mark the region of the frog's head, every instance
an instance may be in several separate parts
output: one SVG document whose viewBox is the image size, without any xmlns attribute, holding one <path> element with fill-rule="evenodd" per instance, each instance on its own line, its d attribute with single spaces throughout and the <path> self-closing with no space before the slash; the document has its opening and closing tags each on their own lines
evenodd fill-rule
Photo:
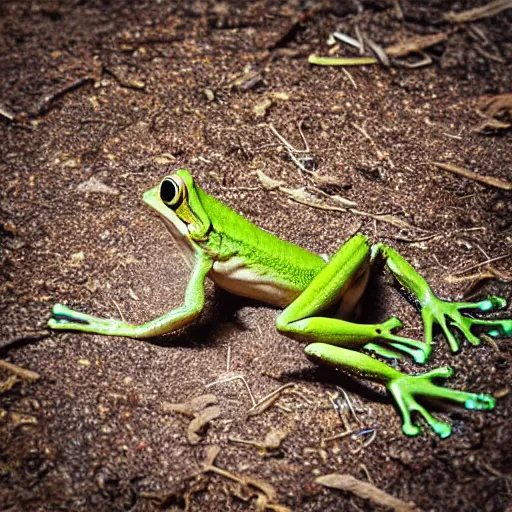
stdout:
<svg viewBox="0 0 512 512">
<path fill-rule="evenodd" d="M 187 170 L 178 170 L 175 174 L 165 177 L 159 185 L 143 193 L 143 201 L 159 214 L 175 239 L 180 240 L 186 239 L 190 241 L 202 241 L 206 239 L 206 235 L 210 227 L 210 219 L 199 198 L 194 180 Z"/>
</svg>

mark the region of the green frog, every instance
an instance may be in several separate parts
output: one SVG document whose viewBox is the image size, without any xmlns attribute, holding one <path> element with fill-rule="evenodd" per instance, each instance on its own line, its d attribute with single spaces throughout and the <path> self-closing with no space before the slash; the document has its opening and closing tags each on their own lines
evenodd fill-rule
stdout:
<svg viewBox="0 0 512 512">
<path fill-rule="evenodd" d="M 492 409 L 496 403 L 492 396 L 451 389 L 436 384 L 435 380 L 448 378 L 454 372 L 448 367 L 438 368 L 420 375 L 408 375 L 376 358 L 375 354 L 383 358 L 411 357 L 418 363 L 424 363 L 431 354 L 434 324 L 438 324 L 444 333 L 452 351 L 459 351 L 459 342 L 449 328 L 456 327 L 471 344 L 478 345 L 481 339 L 471 331 L 473 326 L 483 326 L 489 336 L 510 336 L 512 332 L 512 319 L 484 319 L 478 316 L 468 316 L 468 312 L 489 312 L 506 306 L 506 301 L 499 297 L 491 297 L 478 302 L 450 302 L 437 297 L 428 284 L 408 262 L 392 248 L 380 243 L 371 246 L 364 235 L 357 234 L 344 243 L 330 260 L 283 240 L 253 224 L 200 188 L 187 170 L 181 170 L 163 179 L 160 184 L 144 193 L 143 199 L 162 219 L 192 270 L 182 306 L 144 324 L 134 325 L 120 320 L 100 318 L 73 310 L 61 304 L 54 304 L 49 328 L 144 339 L 171 333 L 193 322 L 202 312 L 205 302 L 204 284 L 206 277 L 229 292 L 283 308 L 276 321 L 277 330 L 284 335 L 306 342 L 305 353 L 314 360 L 360 377 L 383 382 L 394 399 L 403 417 L 402 431 L 407 435 L 416 436 L 421 430 L 411 419 L 411 412 L 418 412 L 441 438 L 451 434 L 451 425 L 435 418 L 416 398 L 421 397 L 451 401 L 470 409 Z M 420 341 L 398 335 L 396 331 L 402 324 L 395 316 L 380 324 L 356 324 L 351 319 L 378 258 L 382 258 L 389 270 L 402 286 L 415 297 L 419 305 L 424 326 L 424 340 Z"/>
</svg>

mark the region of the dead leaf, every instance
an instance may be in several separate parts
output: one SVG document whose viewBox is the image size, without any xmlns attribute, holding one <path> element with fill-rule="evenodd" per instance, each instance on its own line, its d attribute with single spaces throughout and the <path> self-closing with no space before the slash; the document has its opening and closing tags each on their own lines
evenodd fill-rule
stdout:
<svg viewBox="0 0 512 512">
<path fill-rule="evenodd" d="M 195 414 L 200 412 L 207 407 L 218 403 L 217 397 L 212 394 L 200 395 L 202 396 L 195 397 L 188 401 L 183 403 L 179 403 L 171 404 L 173 403 L 163 402 L 161 405 L 162 410 L 166 412 L 176 412 L 188 415 L 189 416 L 194 416 Z"/>
<path fill-rule="evenodd" d="M 404 57 L 412 53 L 416 53 L 447 40 L 449 35 L 446 31 L 441 33 L 414 37 L 387 47 L 385 49 L 386 54 L 391 57 Z"/>
<path fill-rule="evenodd" d="M 190 444 L 195 445 L 199 443 L 202 439 L 202 434 L 207 425 L 212 421 L 217 418 L 221 416 L 221 409 L 217 406 L 211 406 L 198 413 L 195 417 L 190 423 L 187 430 L 187 437 Z"/>
<path fill-rule="evenodd" d="M 337 489 L 351 493 L 361 498 L 369 500 L 375 504 L 392 509 L 397 512 L 421 512 L 421 509 L 417 508 L 414 504 L 405 502 L 389 494 L 370 483 L 361 481 L 349 474 L 339 474 L 333 473 L 316 478 L 315 482 L 326 487 Z"/>
</svg>

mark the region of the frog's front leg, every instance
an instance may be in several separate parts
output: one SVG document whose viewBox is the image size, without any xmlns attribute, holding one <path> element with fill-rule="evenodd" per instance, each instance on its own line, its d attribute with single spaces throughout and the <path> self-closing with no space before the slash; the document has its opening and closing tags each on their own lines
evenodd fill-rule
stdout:
<svg viewBox="0 0 512 512">
<path fill-rule="evenodd" d="M 190 323 L 199 316 L 204 306 L 204 285 L 205 277 L 212 267 L 213 261 L 208 257 L 202 254 L 198 254 L 186 291 L 184 305 L 160 317 L 143 324 L 137 325 L 130 324 L 120 320 L 100 318 L 75 311 L 60 304 L 55 304 L 52 310 L 52 316 L 48 322 L 48 326 L 53 329 L 78 331 L 105 335 L 129 337 L 141 339 L 154 337 L 172 332 Z"/>
<path fill-rule="evenodd" d="M 502 336 L 512 336 L 512 319 L 502 319 L 490 320 L 466 316 L 463 312 L 488 312 L 506 307 L 506 300 L 499 297 L 490 297 L 485 300 L 473 303 L 463 302 L 452 302 L 438 299 L 428 284 L 404 258 L 393 249 L 382 244 L 378 244 L 372 247 L 372 262 L 378 254 L 383 256 L 387 266 L 400 284 L 415 295 L 421 307 L 421 313 L 424 324 L 424 340 L 429 347 L 432 342 L 433 336 L 433 324 L 437 323 L 441 326 L 451 348 L 454 352 L 459 350 L 459 343 L 448 327 L 456 327 L 468 341 L 474 345 L 478 345 L 481 341 L 471 330 L 474 325 L 488 327 L 488 334 L 495 337 Z"/>
</svg>

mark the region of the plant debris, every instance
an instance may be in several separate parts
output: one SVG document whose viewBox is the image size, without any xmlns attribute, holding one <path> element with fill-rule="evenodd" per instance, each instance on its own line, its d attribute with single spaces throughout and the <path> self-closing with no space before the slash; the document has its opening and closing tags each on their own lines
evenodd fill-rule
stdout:
<svg viewBox="0 0 512 512">
<path fill-rule="evenodd" d="M 478 133 L 486 133 L 510 128 L 512 125 L 512 93 L 508 93 L 489 97 L 483 97 L 479 103 L 479 108 L 482 112 L 481 114 L 485 119 L 471 130 Z"/>
<path fill-rule="evenodd" d="M 263 512 L 268 509 L 277 512 L 292 512 L 288 507 L 276 503 L 277 493 L 273 486 L 262 480 L 248 475 L 240 475 L 218 467 L 214 463 L 221 450 L 218 446 L 213 445 L 206 449 L 205 458 L 199 470 L 184 478 L 183 483 L 175 489 L 169 492 L 141 492 L 140 497 L 157 501 L 160 507 L 166 507 L 174 500 L 181 498 L 185 501 L 185 511 L 190 510 L 190 498 L 193 493 L 207 488 L 206 484 L 205 475 L 210 474 L 215 474 L 235 483 L 228 488 L 231 495 L 245 502 L 253 501 L 256 512 Z"/>
<path fill-rule="evenodd" d="M 298 203 L 315 208 L 329 211 L 342 212 L 348 212 L 358 216 L 368 217 L 380 222 L 388 223 L 400 229 L 412 231 L 417 230 L 425 231 L 423 229 L 413 225 L 402 219 L 394 215 L 388 214 L 374 214 L 356 209 L 348 206 L 342 207 L 334 205 L 330 205 L 322 201 L 317 197 L 307 191 L 305 187 L 295 189 L 291 189 L 283 186 L 284 182 L 280 180 L 275 180 L 267 176 L 261 171 L 257 171 L 257 175 L 260 182 L 265 189 L 270 191 L 275 190 L 282 192 L 290 199 Z M 334 201 L 340 202 L 339 198 Z"/>
<path fill-rule="evenodd" d="M 229 441 L 236 443 L 254 446 L 258 448 L 261 454 L 267 456 L 278 450 L 280 447 L 281 443 L 286 437 L 288 433 L 287 431 L 279 429 L 273 429 L 268 432 L 263 441 L 251 440 L 229 437 Z"/>
<path fill-rule="evenodd" d="M 512 183 L 503 181 L 493 177 L 484 176 L 454 165 L 438 162 L 429 162 L 433 165 L 439 168 L 459 175 L 471 180 L 490 186 L 502 189 L 503 190 L 512 190 Z"/>
<path fill-rule="evenodd" d="M 444 19 L 449 22 L 456 23 L 469 23 L 477 20 L 494 16 L 508 9 L 512 8 L 512 0 L 496 0 L 483 6 L 459 12 L 449 12 L 444 15 Z"/>
<path fill-rule="evenodd" d="M 349 474 L 339 474 L 333 473 L 316 478 L 315 482 L 323 486 L 348 492 L 354 494 L 359 497 L 370 501 L 376 505 L 389 508 L 397 512 L 421 512 L 421 510 L 413 504 L 405 502 L 389 494 L 370 483 L 359 480 Z"/>
<path fill-rule="evenodd" d="M 18 377 L 22 379 L 26 380 L 30 382 L 34 382 L 40 378 L 39 374 L 30 370 L 25 369 L 17 365 L 8 362 L 0 359 L 0 367 L 4 368 Z"/>
<path fill-rule="evenodd" d="M 240 475 L 225 470 L 214 465 L 214 461 L 220 452 L 220 448 L 216 446 L 210 446 L 207 451 L 206 461 L 203 465 L 201 473 L 215 473 L 239 484 L 239 490 L 244 494 L 236 494 L 237 497 L 246 496 L 247 500 L 256 497 L 256 510 L 259 512 L 266 510 L 273 510 L 276 512 L 291 512 L 289 508 L 275 503 L 277 497 L 277 493 L 273 486 L 262 480 L 248 475 Z"/>
<path fill-rule="evenodd" d="M 414 37 L 392 45 L 385 48 L 385 52 L 388 56 L 398 58 L 407 56 L 413 53 L 418 53 L 425 49 L 436 45 L 447 40 L 449 35 L 447 32 Z"/>
<path fill-rule="evenodd" d="M 4 393 L 8 391 L 13 388 L 13 387 L 20 379 L 15 375 L 11 375 L 5 380 L 0 382 L 0 394 Z"/>
<path fill-rule="evenodd" d="M 65 85 L 54 92 L 44 96 L 34 107 L 29 110 L 29 115 L 33 117 L 37 117 L 49 111 L 54 101 L 62 97 L 68 93 L 75 91 L 80 88 L 93 82 L 94 78 L 91 76 L 84 76 Z"/>
<path fill-rule="evenodd" d="M 15 117 L 14 113 L 4 105 L 1 102 L 0 104 L 0 115 L 9 121 L 13 121 Z"/>
<path fill-rule="evenodd" d="M 312 53 L 308 58 L 308 63 L 315 65 L 328 66 L 360 66 L 376 64 L 380 61 L 373 57 L 326 57 L 318 56 Z"/>
<path fill-rule="evenodd" d="M 187 429 L 187 436 L 188 440 L 191 445 L 196 445 L 202 440 L 204 431 L 210 422 L 221 416 L 221 411 L 219 407 L 215 405 L 218 401 L 216 395 L 208 394 L 193 398 L 189 402 L 179 403 L 162 403 L 162 409 L 166 412 L 177 412 L 193 418 Z"/>
<path fill-rule="evenodd" d="M 236 78 L 231 82 L 230 87 L 234 88 L 243 92 L 248 91 L 264 83 L 261 75 L 258 71 L 252 70 Z"/>
<path fill-rule="evenodd" d="M 296 385 L 292 383 L 289 383 L 282 386 L 269 394 L 262 399 L 251 408 L 248 413 L 248 417 L 258 415 L 262 413 L 271 407 L 277 400 L 286 389 L 291 388 Z"/>
</svg>

